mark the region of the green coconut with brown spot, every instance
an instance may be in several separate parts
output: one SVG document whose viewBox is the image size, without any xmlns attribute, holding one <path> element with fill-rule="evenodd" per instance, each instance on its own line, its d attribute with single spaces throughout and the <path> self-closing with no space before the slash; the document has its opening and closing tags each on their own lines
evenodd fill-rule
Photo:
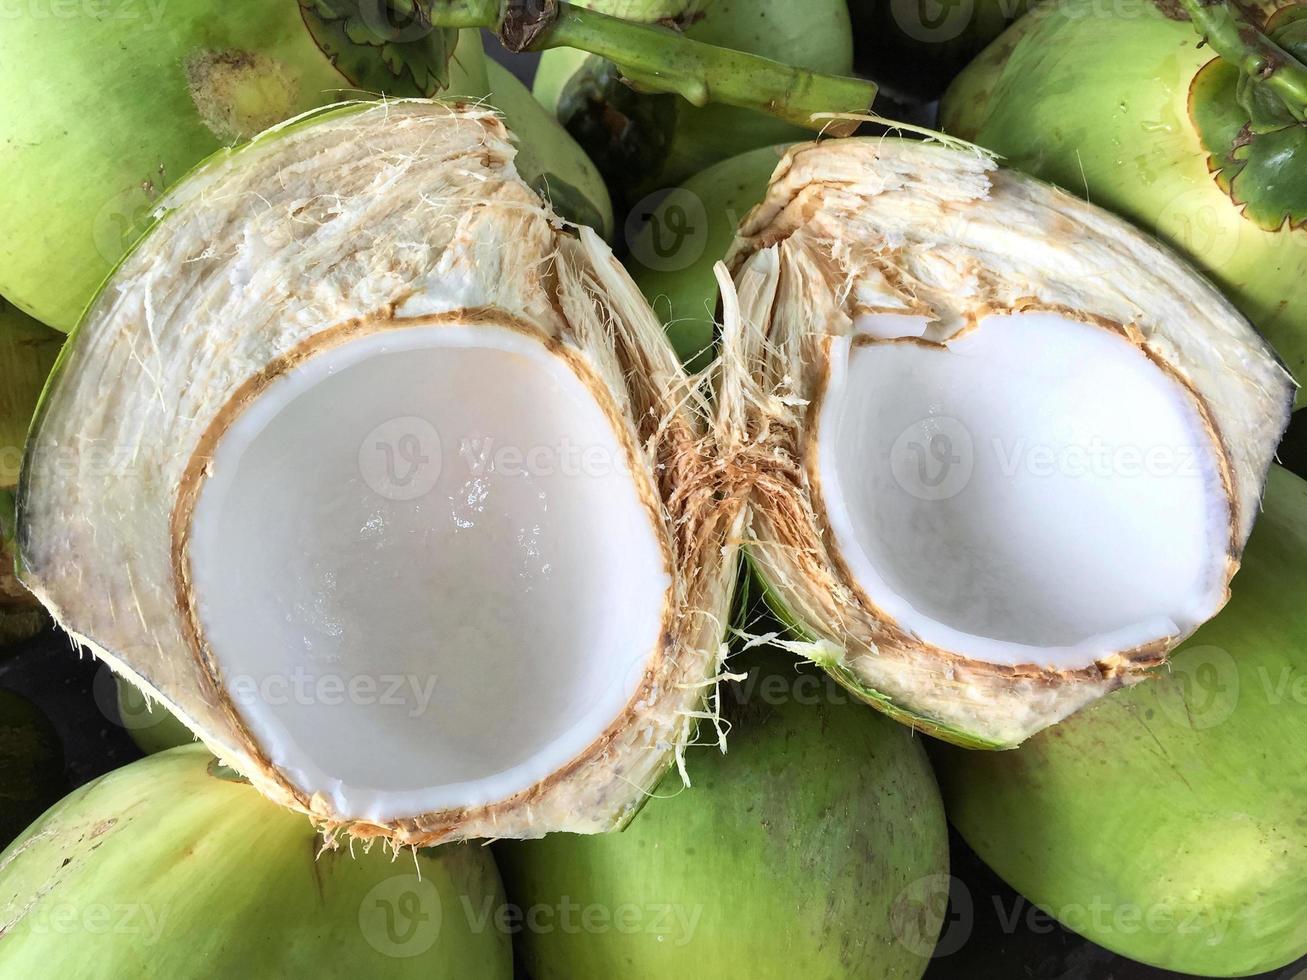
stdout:
<svg viewBox="0 0 1307 980">
<path fill-rule="evenodd" d="M 918 978 L 924 973 L 943 919 L 948 877 L 946 830 L 936 787 L 919 737 L 853 702 L 851 697 L 821 674 L 798 669 L 785 655 L 743 655 L 730 668 L 750 674 L 746 682 L 722 686 L 720 704 L 729 751 L 719 753 L 713 726 L 705 721 L 687 761 L 693 784 L 687 789 L 673 769 L 630 825 L 620 832 L 597 837 L 558 834 L 537 841 L 503 842 L 496 846 L 511 905 L 520 910 L 519 954 L 535 980 L 662 980 L 667 977 L 834 978 Z"/>
<path fill-rule="evenodd" d="M 1219 58 L 1189 22 L 1167 16 L 1175 7 L 1146 0 L 1106 7 L 1091 0 L 1060 0 L 1037 8 L 1002 35 L 955 80 L 940 105 L 944 129 L 1002 154 L 1007 164 L 1052 181 L 1123 216 L 1175 248 L 1216 283 L 1273 345 L 1297 378 L 1307 373 L 1307 196 L 1307 129 L 1300 114 L 1267 86 L 1241 76 L 1239 68 Z M 1249 4 L 1252 20 L 1290 55 L 1307 59 L 1307 22 L 1302 5 Z"/>
<path fill-rule="evenodd" d="M 40 320 L 62 331 L 70 330 L 106 275 L 144 230 L 164 190 L 219 148 L 246 140 L 267 127 L 315 107 L 366 94 L 485 96 L 487 85 L 479 37 L 473 32 L 428 31 L 366 14 L 370 5 L 334 0 L 233 0 L 219 4 L 196 0 L 167 3 L 110 0 L 76 7 L 71 16 L 53 20 L 36 5 L 23 5 L 0 32 L 0 89 L 23 97 L 7 99 L 0 112 L 0 293 Z"/>
<path fill-rule="evenodd" d="M 13 553 L 9 545 L 14 534 L 13 493 L 17 483 L 28 427 L 44 385 L 62 346 L 63 336 L 30 318 L 0 298 L 0 648 L 27 639 L 44 627 L 49 620 L 40 605 L 18 581 L 14 573 Z"/>
<path fill-rule="evenodd" d="M 64 788 L 64 764 L 60 739 L 50 720 L 30 701 L 12 692 L 0 690 L 0 847 L 6 846 L 26 828 L 28 824 L 59 798 Z"/>
<path fill-rule="evenodd" d="M 1307 618 L 1301 601 L 1307 592 L 1307 482 L 1276 467 L 1272 472 L 1263 513 L 1248 548 L 1228 607 L 1177 653 L 1171 670 L 1116 694 L 1008 753 L 976 753 L 940 746 L 935 756 L 950 819 L 981 857 L 1012 886 L 1068 927 L 1111 950 L 1165 969 L 1206 976 L 1240 976 L 1274 970 L 1307 953 L 1307 816 Z"/>
<path fill-rule="evenodd" d="M 357 978 L 370 976 L 505 980 L 512 976 L 509 934 L 493 925 L 503 900 L 497 871 L 487 848 L 461 844 L 391 856 L 381 846 L 327 849 L 308 821 L 269 802 L 217 765 L 204 747 L 192 745 L 150 757 L 94 781 L 57 803 L 0 855 L 0 973 L 6 976 L 272 976 Z"/>
</svg>

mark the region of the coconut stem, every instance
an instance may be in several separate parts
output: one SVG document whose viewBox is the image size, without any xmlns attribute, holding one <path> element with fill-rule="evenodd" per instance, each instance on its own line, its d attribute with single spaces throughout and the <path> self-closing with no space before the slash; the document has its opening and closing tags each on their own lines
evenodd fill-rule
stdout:
<svg viewBox="0 0 1307 980">
<path fill-rule="evenodd" d="M 501 10 L 501 0 L 424 0 L 394 0 L 396 7 L 406 4 L 436 27 L 487 27 L 498 30 L 505 46 L 513 52 L 538 51 L 556 47 L 570 47 L 597 54 L 616 64 L 628 81 L 648 91 L 675 93 L 695 105 L 717 102 L 764 112 L 801 127 L 848 136 L 858 125 L 857 121 L 814 119 L 816 113 L 858 114 L 867 112 L 877 92 L 876 84 L 855 78 L 830 76 L 690 39 L 666 27 L 634 23 L 581 8 L 559 0 L 506 0 Z"/>
<path fill-rule="evenodd" d="M 1265 35 L 1236 5 L 1224 0 L 1181 0 L 1196 29 L 1222 58 L 1239 68 L 1243 75 L 1275 92 L 1284 103 L 1292 117 L 1300 122 L 1307 119 L 1307 67 Z"/>
</svg>

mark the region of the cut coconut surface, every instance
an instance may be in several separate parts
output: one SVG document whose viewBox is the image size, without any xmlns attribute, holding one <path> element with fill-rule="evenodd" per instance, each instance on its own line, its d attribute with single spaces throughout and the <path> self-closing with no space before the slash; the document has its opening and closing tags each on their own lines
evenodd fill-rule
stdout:
<svg viewBox="0 0 1307 980">
<path fill-rule="evenodd" d="M 336 110 L 276 131 L 205 166 L 171 194 L 158 225 L 108 284 L 73 338 L 37 417 L 18 502 L 22 576 L 68 630 L 168 708 L 265 793 L 335 829 L 407 843 L 609 829 L 628 818 L 692 734 L 715 679 L 734 578 L 740 504 L 724 499 L 713 466 L 707 406 L 681 369 L 639 293 L 593 231 L 570 232 L 516 175 L 509 135 L 492 112 L 424 101 Z"/>
<path fill-rule="evenodd" d="M 775 609 L 802 637 L 793 645 L 876 706 L 952 741 L 975 746 L 1011 746 L 1113 688 L 1133 681 L 1222 607 L 1258 505 L 1267 467 L 1288 416 L 1293 384 L 1264 343 L 1210 286 L 1152 241 L 1095 208 L 1035 181 L 999 169 L 978 151 L 897 140 L 845 140 L 797 148 L 780 164 L 765 201 L 745 219 L 729 261 L 736 289 L 726 300 L 721 399 L 731 418 L 727 452 L 753 483 L 751 556 Z"/>
</svg>

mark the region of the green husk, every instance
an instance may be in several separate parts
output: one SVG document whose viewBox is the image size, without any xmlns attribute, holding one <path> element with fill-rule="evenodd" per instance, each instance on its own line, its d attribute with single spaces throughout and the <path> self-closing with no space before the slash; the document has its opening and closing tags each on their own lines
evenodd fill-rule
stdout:
<svg viewBox="0 0 1307 980">
<path fill-rule="evenodd" d="M 32 4 L 7 20 L 0 36 L 0 89 L 23 96 L 8 98 L 0 112 L 0 170 L 6 177 L 0 192 L 0 293 L 45 323 L 69 331 L 107 274 L 150 222 L 150 212 L 165 190 L 209 154 L 307 110 L 372 90 L 405 97 L 434 94 L 431 53 L 424 46 L 383 44 L 363 25 L 326 13 L 331 4 L 306 3 L 306 11 L 288 0 L 237 0 L 217 5 L 201 0 L 179 0 L 164 7 L 127 0 L 108 0 L 100 17 L 85 12 L 53 22 Z M 478 34 L 469 31 L 449 65 L 449 93 L 475 98 L 487 94 Z"/>
<path fill-rule="evenodd" d="M 582 143 L 601 168 L 617 196 L 630 203 L 651 191 L 674 185 L 712 165 L 742 151 L 808 138 L 811 133 L 760 113 L 725 105 L 695 106 L 669 95 L 632 96 L 617 77 L 604 75 L 602 62 L 572 48 L 545 51 L 532 91 Z M 818 0 L 800 5 L 783 0 L 714 0 L 684 32 L 688 38 L 839 76 L 852 71 L 852 32 L 844 0 Z M 614 145 L 624 141 L 642 148 L 648 163 L 640 170 L 633 169 L 627 158 L 639 158 L 636 152 L 614 159 Z M 672 112 L 641 113 L 630 103 L 660 103 Z M 595 92 L 595 73 L 602 75 L 603 83 Z M 634 135 L 626 125 L 628 118 L 637 125 Z"/>
<path fill-rule="evenodd" d="M 34 704 L 14 693 L 0 689 L 0 848 L 5 847 L 62 794 L 64 786 L 64 767 L 62 747 L 58 735 L 50 721 Z"/>
<path fill-rule="evenodd" d="M 254 789 L 217 767 L 203 746 L 190 746 L 153 756 L 96 780 L 60 801 L 0 856 L 0 972 L 7 976 L 131 977 L 230 976 L 486 978 L 512 977 L 508 934 L 495 926 L 503 892 L 488 849 L 461 844 L 393 856 L 379 848 L 326 850 L 309 822 L 262 799 Z"/>
<path fill-rule="evenodd" d="M 649 980 L 683 976 L 773 978 L 918 977 L 924 972 L 942 922 L 948 870 L 946 829 L 922 743 L 905 729 L 863 709 L 821 673 L 798 670 L 788 656 L 744 654 L 729 663 L 730 670 L 750 668 L 747 682 L 721 688 L 722 721 L 730 727 L 729 752 L 718 754 L 716 733 L 705 724 L 700 731 L 701 747 L 688 759 L 693 785 L 683 791 L 678 774 L 671 774 L 625 831 L 600 837 L 565 835 L 496 845 L 510 899 L 528 917 L 518 950 L 535 980 Z M 578 916 L 605 914 L 607 926 L 570 931 L 560 916 Z M 543 924 L 543 928 L 531 928 L 532 909 Z"/>
<path fill-rule="evenodd" d="M 709 359 L 714 340 L 720 291 L 712 268 L 731 248 L 739 222 L 752 207 L 759 203 L 786 147 L 782 145 L 753 150 L 718 163 L 692 177 L 665 197 L 651 213 L 632 216 L 640 221 L 631 240 L 627 267 L 665 326 L 677 353 L 694 367 L 703 367 Z"/>
<path fill-rule="evenodd" d="M 943 128 L 1003 155 L 1006 163 L 1052 181 L 1118 213 L 1175 248 L 1214 281 L 1275 347 L 1295 377 L 1307 375 L 1307 293 L 1301 287 L 1307 272 L 1307 128 L 1275 110 L 1275 95 L 1249 85 L 1233 64 L 1218 60 L 1190 23 L 1170 19 L 1148 0 L 1106 9 L 1088 0 L 1060 0 L 1035 10 L 998 39 L 951 86 L 940 107 Z M 1301 21 L 1280 14 L 1267 28 L 1291 50 L 1303 51 Z"/>
<path fill-rule="evenodd" d="M 1115 694 L 1008 753 L 969 753 L 940 745 L 934 753 L 950 818 L 981 857 L 1013 887 L 1073 930 L 1116 952 L 1165 969 L 1208 976 L 1240 976 L 1275 969 L 1307 953 L 1307 824 L 1302 815 L 1307 792 L 1307 618 L 1301 601 L 1307 592 L 1307 482 L 1274 467 L 1265 504 L 1226 609 L 1177 652 L 1172 667 L 1144 684 Z"/>
</svg>

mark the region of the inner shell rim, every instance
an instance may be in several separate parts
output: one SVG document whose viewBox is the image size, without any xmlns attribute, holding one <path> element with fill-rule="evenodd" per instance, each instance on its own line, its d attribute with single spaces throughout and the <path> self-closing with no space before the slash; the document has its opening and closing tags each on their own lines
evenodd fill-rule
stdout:
<svg viewBox="0 0 1307 980">
<path fill-rule="evenodd" d="M 330 352 L 355 340 L 390 331 L 438 327 L 490 328 L 513 332 L 562 358 L 613 424 L 611 429 L 628 457 L 630 475 L 648 513 L 651 529 L 658 541 L 668 576 L 675 578 L 673 550 L 661 517 L 661 502 L 636 441 L 627 427 L 614 421 L 623 418 L 606 387 L 583 357 L 536 327 L 496 308 L 473 308 L 399 319 L 369 318 L 351 321 L 320 331 L 279 356 L 237 388 L 213 418 L 196 447 L 181 480 L 171 522 L 172 562 L 181 622 L 203 684 L 225 710 L 263 776 L 269 776 L 303 806 L 321 801 L 320 793 L 296 785 L 265 753 L 238 704 L 228 696 L 220 662 L 202 636 L 191 584 L 190 535 L 192 514 L 206 481 L 206 471 L 214 451 L 237 418 L 269 387 L 310 357 Z M 479 801 L 470 805 L 454 803 L 390 814 L 355 815 L 332 813 L 343 818 L 388 823 L 435 813 L 508 803 L 521 792 L 563 778 L 620 732 L 641 702 L 667 653 L 675 613 L 670 586 L 663 600 L 662 629 L 657 644 L 648 657 L 642 677 L 619 713 L 579 753 L 557 765 L 546 779 L 530 781 L 502 799 Z"/>
</svg>

